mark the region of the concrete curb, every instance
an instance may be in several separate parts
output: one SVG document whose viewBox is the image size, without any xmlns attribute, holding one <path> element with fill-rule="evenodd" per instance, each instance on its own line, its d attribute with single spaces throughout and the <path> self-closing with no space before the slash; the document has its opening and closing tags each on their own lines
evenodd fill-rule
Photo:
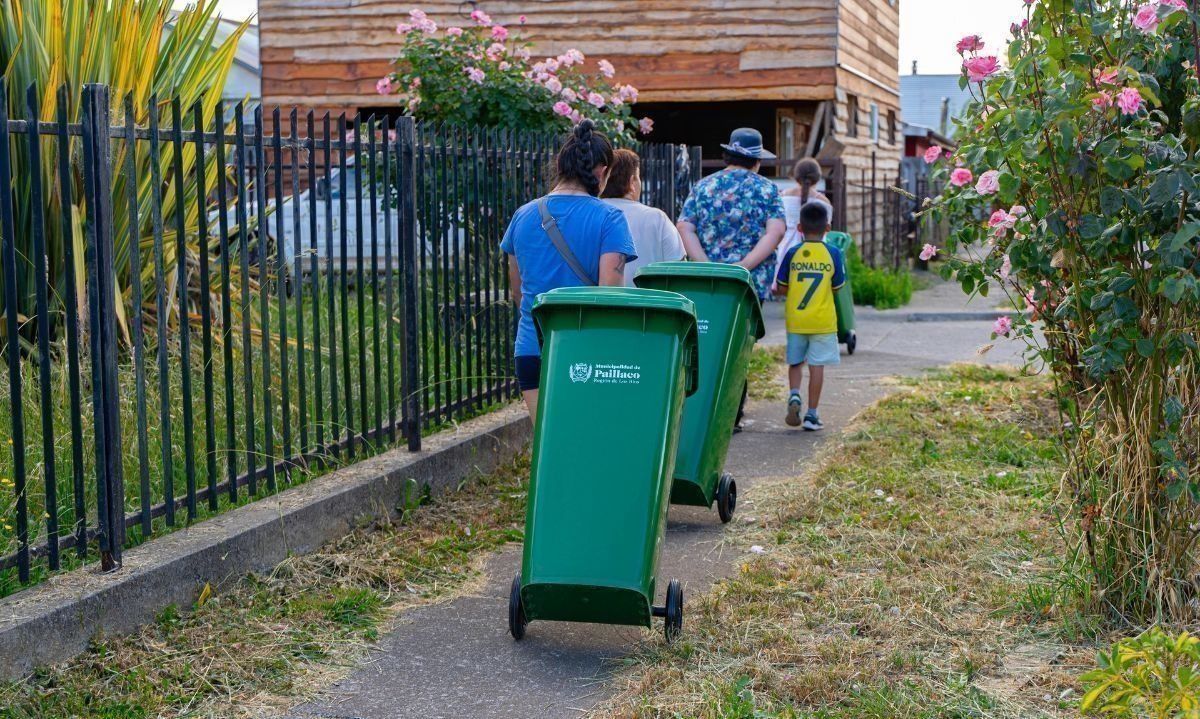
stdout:
<svg viewBox="0 0 1200 719">
<path fill-rule="evenodd" d="M 531 427 L 523 407 L 514 405 L 425 439 L 423 452 L 411 453 L 401 447 L 125 551 L 123 568 L 109 574 L 100 574 L 94 566 L 59 575 L 38 586 L 0 600 L 0 679 L 17 679 L 43 665 L 64 661 L 84 650 L 95 636 L 128 633 L 147 623 L 168 605 L 189 607 L 206 581 L 218 586 L 252 572 L 269 570 L 288 556 L 308 553 L 347 533 L 362 519 L 394 513 L 410 478 L 434 492 L 452 490 L 464 479 L 491 471 L 523 450 L 530 440 Z"/>
<path fill-rule="evenodd" d="M 963 311 L 941 312 L 911 312 L 903 319 L 907 322 L 943 322 L 966 321 L 993 321 L 1000 317 L 1005 317 L 1015 318 L 1024 314 L 1018 311 L 995 310 L 991 311 Z"/>
</svg>

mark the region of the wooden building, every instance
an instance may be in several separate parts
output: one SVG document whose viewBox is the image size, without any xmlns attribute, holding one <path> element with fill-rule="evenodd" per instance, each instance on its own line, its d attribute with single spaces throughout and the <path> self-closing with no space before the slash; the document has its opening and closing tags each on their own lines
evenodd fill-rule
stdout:
<svg viewBox="0 0 1200 719">
<path fill-rule="evenodd" d="M 482 9 L 499 23 L 515 26 L 521 14 L 529 18 L 522 30 L 539 55 L 555 55 L 576 46 L 593 62 L 605 57 L 617 67 L 618 81 L 639 87 L 640 98 L 634 112 L 655 119 L 654 140 L 702 145 L 705 160 L 719 161 L 720 145 L 735 126 L 755 126 L 763 132 L 767 146 L 782 157 L 778 171 L 786 174 L 793 159 L 816 154 L 829 167 L 844 166 L 847 229 L 858 236 L 869 227 L 856 184 L 874 175 L 879 186 L 894 181 L 905 142 L 899 127 L 898 0 L 482 0 L 478 2 L 395 0 L 259 0 L 263 102 L 266 107 L 296 105 L 350 112 L 396 106 L 395 98 L 376 95 L 374 82 L 388 71 L 398 48 L 395 26 L 417 5 L 442 25 L 468 23 L 471 9 Z"/>
</svg>

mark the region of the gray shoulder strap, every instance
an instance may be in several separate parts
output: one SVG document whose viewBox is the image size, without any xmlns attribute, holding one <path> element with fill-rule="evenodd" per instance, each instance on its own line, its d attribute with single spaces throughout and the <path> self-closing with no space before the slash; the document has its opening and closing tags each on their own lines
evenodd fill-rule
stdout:
<svg viewBox="0 0 1200 719">
<path fill-rule="evenodd" d="M 548 202 L 546 197 L 541 197 L 537 204 L 541 219 L 541 224 L 560 255 L 570 268 L 585 285 L 594 286 L 598 284 L 586 271 L 567 243 L 560 230 L 555 219 L 548 208 Z"/>
</svg>

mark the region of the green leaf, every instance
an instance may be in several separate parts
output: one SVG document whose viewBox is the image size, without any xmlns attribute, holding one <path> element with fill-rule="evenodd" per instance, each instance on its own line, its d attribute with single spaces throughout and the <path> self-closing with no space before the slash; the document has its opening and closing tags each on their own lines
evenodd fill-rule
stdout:
<svg viewBox="0 0 1200 719">
<path fill-rule="evenodd" d="M 1187 288 L 1182 279 L 1177 277 L 1169 277 L 1162 282 L 1161 288 L 1161 292 L 1173 305 L 1177 305 L 1181 300 Z"/>
<path fill-rule="evenodd" d="M 1146 338 L 1141 338 L 1136 341 L 1135 345 L 1139 355 L 1145 358 L 1149 358 L 1153 356 L 1155 348 L 1153 340 Z"/>
<path fill-rule="evenodd" d="M 1177 252 L 1200 233 L 1200 223 L 1194 222 L 1190 222 L 1186 224 L 1172 236 L 1169 242 L 1168 247 L 1171 252 Z"/>
<path fill-rule="evenodd" d="M 1180 177 L 1176 172 L 1172 171 L 1158 176 L 1152 185 L 1149 192 L 1149 200 L 1151 204 L 1158 205 L 1164 205 L 1173 200 L 1180 190 Z"/>
<path fill-rule="evenodd" d="M 1126 293 L 1136 285 L 1136 281 L 1128 275 L 1120 275 L 1112 280 L 1109 285 L 1109 291 L 1118 294 Z"/>
</svg>

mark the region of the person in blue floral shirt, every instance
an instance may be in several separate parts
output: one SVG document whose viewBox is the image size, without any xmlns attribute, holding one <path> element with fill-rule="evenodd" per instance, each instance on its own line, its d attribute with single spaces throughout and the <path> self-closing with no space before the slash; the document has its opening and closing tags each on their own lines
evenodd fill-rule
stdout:
<svg viewBox="0 0 1200 719">
<path fill-rule="evenodd" d="M 692 190 L 685 204 L 677 225 L 689 257 L 692 261 L 710 261 L 741 265 L 751 271 L 761 300 L 768 295 L 774 269 L 774 252 L 785 232 L 785 216 L 781 194 L 775 184 L 757 173 L 762 161 L 776 156 L 763 148 L 761 133 L 751 128 L 740 128 L 732 132 L 729 144 L 722 144 L 726 168 L 700 181 Z"/>
</svg>

